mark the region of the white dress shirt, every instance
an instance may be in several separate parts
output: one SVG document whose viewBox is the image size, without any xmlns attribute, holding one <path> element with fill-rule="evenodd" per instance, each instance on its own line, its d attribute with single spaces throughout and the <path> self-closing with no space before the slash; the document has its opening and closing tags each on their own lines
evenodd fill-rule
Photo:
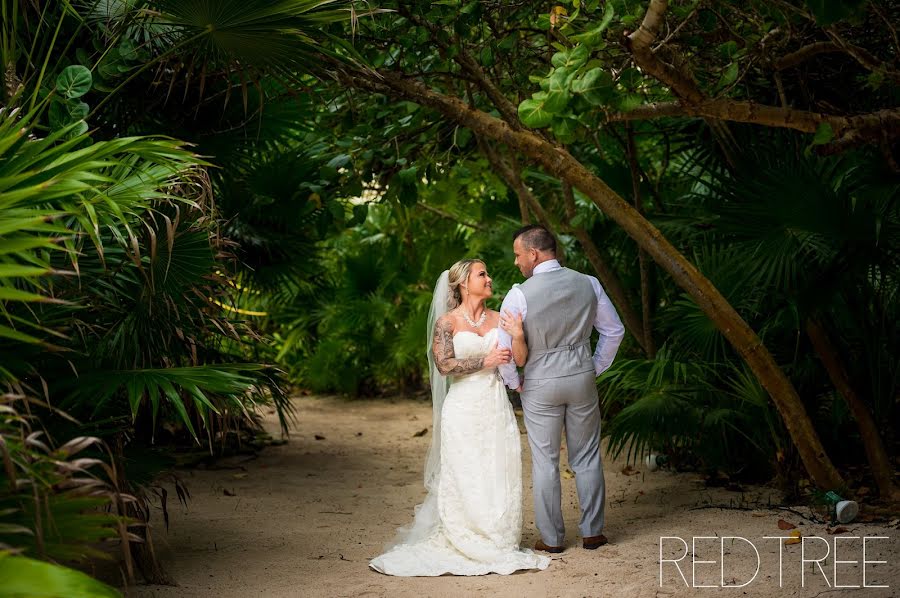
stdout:
<svg viewBox="0 0 900 598">
<path fill-rule="evenodd" d="M 597 307 L 594 325 L 600 336 L 592 359 L 598 376 L 610 367 L 625 334 L 625 329 L 620 320 L 614 307 L 597 279 L 592 276 L 588 276 L 597 298 Z M 527 312 L 525 295 L 515 284 L 506 296 L 501 307 L 501 312 L 507 311 L 514 315 L 521 313 L 524 322 Z M 499 366 L 499 371 L 509 389 L 517 389 L 520 384 L 520 377 L 513 361 L 508 364 Z M 554 259 L 539 264 L 534 268 L 533 275 L 537 276 L 543 273 L 558 270 L 562 266 Z M 505 348 L 512 348 L 512 337 L 501 328 L 498 332 L 498 346 Z"/>
</svg>

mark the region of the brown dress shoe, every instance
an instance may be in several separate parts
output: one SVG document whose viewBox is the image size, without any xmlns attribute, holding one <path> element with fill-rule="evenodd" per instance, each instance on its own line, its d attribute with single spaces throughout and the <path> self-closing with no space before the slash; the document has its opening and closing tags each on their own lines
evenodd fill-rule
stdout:
<svg viewBox="0 0 900 598">
<path fill-rule="evenodd" d="M 550 546 L 546 544 L 541 540 L 538 540 L 535 545 L 535 550 L 542 551 L 550 553 L 560 553 L 564 551 L 564 547 L 560 546 Z"/>
<path fill-rule="evenodd" d="M 583 539 L 583 548 L 590 550 L 596 549 L 608 543 L 608 539 L 602 534 L 597 536 L 585 537 Z"/>
</svg>

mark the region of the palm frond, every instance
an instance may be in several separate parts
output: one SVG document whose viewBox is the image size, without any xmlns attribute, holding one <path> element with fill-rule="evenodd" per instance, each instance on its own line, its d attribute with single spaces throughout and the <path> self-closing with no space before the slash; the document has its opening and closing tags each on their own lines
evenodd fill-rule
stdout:
<svg viewBox="0 0 900 598">
<path fill-rule="evenodd" d="M 217 364 L 204 366 L 112 371 L 106 370 L 85 375 L 80 378 L 68 402 L 90 402 L 94 407 L 94 415 L 103 412 L 110 402 L 121 398 L 127 401 L 132 417 L 136 419 L 144 406 L 149 406 L 153 429 L 162 411 L 168 411 L 199 441 L 192 414 L 196 414 L 205 426 L 213 414 L 219 415 L 226 411 L 244 413 L 253 402 L 261 406 L 270 402 L 261 391 L 257 374 L 266 368 L 257 364 Z"/>
<path fill-rule="evenodd" d="M 0 550 L 0 576 L 4 581 L 3 594 L 10 596 L 32 596 L 39 597 L 66 596 L 72 598 L 121 598 L 122 594 L 115 589 L 81 572 L 59 565 L 40 561 L 26 557 L 14 555 L 7 551 Z"/>
<path fill-rule="evenodd" d="M 111 484 L 116 482 L 115 472 L 105 460 L 80 453 L 103 445 L 99 439 L 81 436 L 55 448 L 40 430 L 32 430 L 31 424 L 38 420 L 32 412 L 44 408 L 40 401 L 8 394 L 0 400 L 0 460 L 4 465 L 0 470 L 0 545 L 36 556 L 83 562 L 89 558 L 108 558 L 108 553 L 101 549 L 101 542 L 119 537 L 126 542 L 124 519 L 101 509 L 118 500 L 116 490 Z"/>
<path fill-rule="evenodd" d="M 331 49 L 334 45 L 345 48 L 341 55 L 353 51 L 328 32 L 329 25 L 350 20 L 354 14 L 352 2 L 348 0 L 278 0 L 274 2 L 255 0 L 154 0 L 145 7 L 124 0 L 111 7 L 102 7 L 94 13 L 93 20 L 102 19 L 107 27 L 115 31 L 122 30 L 137 44 L 150 50 L 157 60 L 172 64 L 168 69 L 173 77 L 183 74 L 198 81 L 201 91 L 209 79 L 240 77 L 245 98 L 247 94 L 246 81 L 257 81 L 263 73 L 285 81 L 299 81 L 298 76 L 321 68 L 321 54 L 331 54 L 338 60 L 340 55 Z"/>
</svg>

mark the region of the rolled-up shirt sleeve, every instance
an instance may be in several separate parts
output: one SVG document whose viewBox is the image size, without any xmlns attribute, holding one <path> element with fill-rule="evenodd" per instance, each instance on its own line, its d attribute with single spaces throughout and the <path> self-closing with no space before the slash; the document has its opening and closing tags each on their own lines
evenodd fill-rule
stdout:
<svg viewBox="0 0 900 598">
<path fill-rule="evenodd" d="M 625 334 L 625 329 L 614 307 L 596 277 L 589 276 L 593 288 L 597 299 L 597 309 L 593 327 L 599 332 L 599 338 L 593 356 L 596 376 L 600 375 L 610 367 L 614 359 Z"/>
<path fill-rule="evenodd" d="M 508 311 L 514 315 L 521 313 L 523 322 L 526 316 L 527 307 L 524 295 L 518 287 L 518 285 L 514 285 L 507 294 L 501 306 L 501 312 Z M 497 366 L 505 384 L 511 389 L 517 389 L 520 384 L 520 378 L 514 362 Z M 512 339 L 510 335 L 501 328 L 498 328 L 498 347 L 511 349 L 512 345 Z"/>
</svg>

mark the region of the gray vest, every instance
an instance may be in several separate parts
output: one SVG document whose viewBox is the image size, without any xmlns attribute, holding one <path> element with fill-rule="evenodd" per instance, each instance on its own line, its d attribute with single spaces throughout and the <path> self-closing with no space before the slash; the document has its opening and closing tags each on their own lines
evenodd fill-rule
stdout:
<svg viewBox="0 0 900 598">
<path fill-rule="evenodd" d="M 525 380 L 556 378 L 594 371 L 590 341 L 597 308 L 597 299 L 588 276 L 566 268 L 553 271 L 535 274 L 519 286 L 526 299 L 527 312 L 523 326 L 529 351 L 528 359 L 524 369 Z"/>
</svg>

